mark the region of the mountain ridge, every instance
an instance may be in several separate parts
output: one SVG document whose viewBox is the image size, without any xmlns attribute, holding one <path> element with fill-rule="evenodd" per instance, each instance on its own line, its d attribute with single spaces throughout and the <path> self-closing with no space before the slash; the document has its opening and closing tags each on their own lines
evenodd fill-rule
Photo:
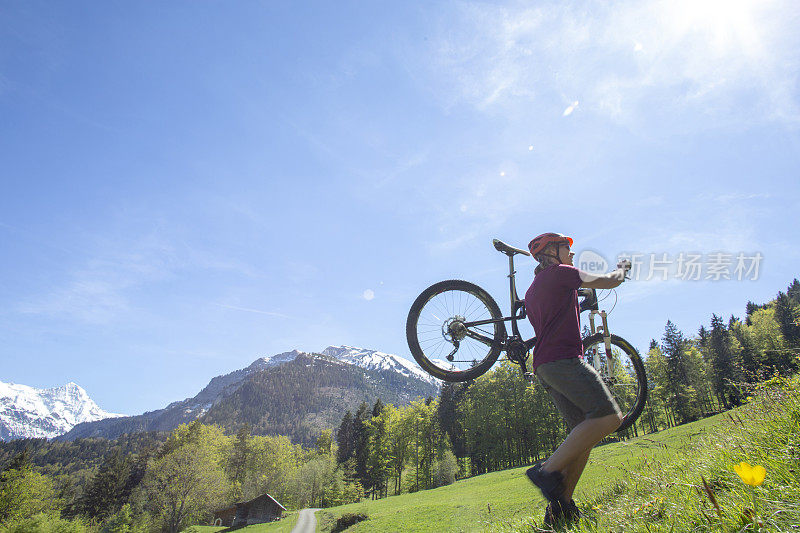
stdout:
<svg viewBox="0 0 800 533">
<path fill-rule="evenodd" d="M 122 417 L 123 415 L 104 411 L 91 399 L 84 389 L 74 382 L 69 382 L 62 386 L 45 389 L 40 389 L 21 384 L 0 382 L 0 440 L 6 441 L 21 438 L 53 438 L 67 432 L 80 423 L 88 423 L 104 419 Z"/>
<path fill-rule="evenodd" d="M 386 403 L 405 404 L 418 397 L 432 396 L 438 392 L 439 382 L 402 357 L 377 351 L 347 346 L 329 346 L 319 354 L 294 350 L 256 359 L 248 366 L 214 378 L 194 397 L 172 402 L 164 408 L 132 416 L 79 424 L 57 439 L 68 440 L 92 437 L 115 438 L 123 434 L 146 431 L 169 431 L 181 424 L 198 419 L 228 427 L 247 423 L 263 434 L 277 434 L 288 429 L 289 437 L 307 443 L 314 432 L 336 424 L 347 408 L 354 410 L 361 401 L 374 401 L 379 397 Z M 259 405 L 267 411 L 272 410 L 272 423 L 243 405 L 246 402 Z M 281 375 L 292 381 L 293 390 L 274 382 L 274 375 Z M 327 380 L 335 384 L 324 390 L 309 389 L 308 385 Z M 307 413 L 289 404 L 282 396 L 295 398 L 294 402 L 313 410 Z M 295 424 L 284 418 L 282 412 L 294 412 L 299 421 Z M 295 390 L 306 390 L 307 398 L 294 396 Z M 304 375 L 299 365 L 310 365 L 313 369 Z M 328 404 L 318 403 L 318 398 L 328 398 Z M 285 365 L 293 365 L 289 370 L 279 371 Z M 239 392 L 247 384 L 246 391 Z M 280 409 L 280 416 L 274 409 Z"/>
</svg>

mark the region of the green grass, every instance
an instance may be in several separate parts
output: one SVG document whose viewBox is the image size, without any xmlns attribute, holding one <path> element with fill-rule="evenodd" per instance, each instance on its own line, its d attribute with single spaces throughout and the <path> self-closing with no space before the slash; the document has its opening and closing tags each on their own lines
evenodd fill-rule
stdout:
<svg viewBox="0 0 800 533">
<path fill-rule="evenodd" d="M 789 381 L 775 379 L 759 392 L 751 403 L 722 416 L 723 424 L 708 437 L 680 450 L 666 463 L 647 463 L 642 469 L 631 470 L 624 485 L 608 488 L 605 495 L 591 503 L 589 518 L 577 526 L 574 531 L 622 531 L 629 532 L 674 531 L 792 531 L 800 521 L 800 399 L 800 378 Z M 763 466 L 768 474 L 760 487 L 748 487 L 733 471 L 733 466 L 742 461 Z M 519 531 L 534 531 L 528 527 L 512 530 Z"/>
<path fill-rule="evenodd" d="M 587 516 L 573 531 L 741 531 L 746 525 L 747 509 L 752 507 L 751 492 L 732 471 L 732 465 L 742 460 L 767 467 L 767 482 L 756 490 L 763 531 L 787 531 L 800 517 L 796 502 L 800 500 L 798 485 L 800 470 L 800 396 L 795 386 L 763 392 L 755 401 L 728 414 L 723 414 L 621 443 L 608 444 L 595 449 L 574 497 Z M 317 513 L 319 531 L 328 531 L 337 518 L 345 513 L 364 512 L 369 519 L 350 528 L 347 532 L 537 531 L 542 518 L 545 502 L 524 475 L 525 467 L 475 477 L 436 489 L 328 509 Z M 714 508 L 702 485 L 701 475 L 709 482 L 720 509 Z"/>
<path fill-rule="evenodd" d="M 290 533 L 298 519 L 298 511 L 285 512 L 281 520 L 273 522 L 248 526 L 236 530 L 237 532 L 248 533 Z M 191 526 L 183 531 L 183 533 L 213 533 L 226 530 L 228 528 L 213 526 Z"/>
</svg>

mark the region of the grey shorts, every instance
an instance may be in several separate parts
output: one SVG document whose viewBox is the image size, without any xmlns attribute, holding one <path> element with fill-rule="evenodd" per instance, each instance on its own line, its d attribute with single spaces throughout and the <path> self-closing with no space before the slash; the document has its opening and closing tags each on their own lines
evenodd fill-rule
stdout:
<svg viewBox="0 0 800 533">
<path fill-rule="evenodd" d="M 556 407 L 566 422 L 570 431 L 577 425 L 588 418 L 597 418 L 621 412 L 619 407 L 597 371 L 577 357 L 540 364 L 535 371 L 538 380 L 550 395 Z"/>
</svg>

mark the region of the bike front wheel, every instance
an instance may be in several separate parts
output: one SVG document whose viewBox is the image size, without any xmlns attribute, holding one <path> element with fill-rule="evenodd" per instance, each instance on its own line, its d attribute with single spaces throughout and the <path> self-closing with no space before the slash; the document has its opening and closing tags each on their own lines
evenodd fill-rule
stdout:
<svg viewBox="0 0 800 533">
<path fill-rule="evenodd" d="M 495 300 L 484 290 L 475 284 L 460 280 L 449 280 L 434 284 L 419 295 L 412 305 L 407 319 L 406 330 L 408 344 L 412 355 L 421 368 L 436 378 L 452 382 L 461 382 L 476 378 L 490 369 L 497 360 L 506 337 L 502 314 Z"/>
<path fill-rule="evenodd" d="M 585 361 L 596 369 L 613 396 L 625 417 L 617 432 L 622 432 L 629 428 L 639 417 L 644 407 L 647 396 L 647 380 L 644 365 L 641 358 L 635 348 L 624 339 L 612 334 L 608 346 L 602 333 L 598 333 L 583 340 Z"/>
</svg>

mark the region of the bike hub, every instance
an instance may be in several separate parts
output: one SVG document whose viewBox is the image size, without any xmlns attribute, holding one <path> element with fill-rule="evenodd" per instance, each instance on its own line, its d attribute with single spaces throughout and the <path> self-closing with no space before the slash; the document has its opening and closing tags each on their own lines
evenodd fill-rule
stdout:
<svg viewBox="0 0 800 533">
<path fill-rule="evenodd" d="M 465 318 L 461 316 L 457 315 L 445 321 L 442 327 L 442 334 L 446 340 L 452 343 L 457 343 L 466 337 L 467 333 L 467 329 L 464 324 Z"/>
</svg>

